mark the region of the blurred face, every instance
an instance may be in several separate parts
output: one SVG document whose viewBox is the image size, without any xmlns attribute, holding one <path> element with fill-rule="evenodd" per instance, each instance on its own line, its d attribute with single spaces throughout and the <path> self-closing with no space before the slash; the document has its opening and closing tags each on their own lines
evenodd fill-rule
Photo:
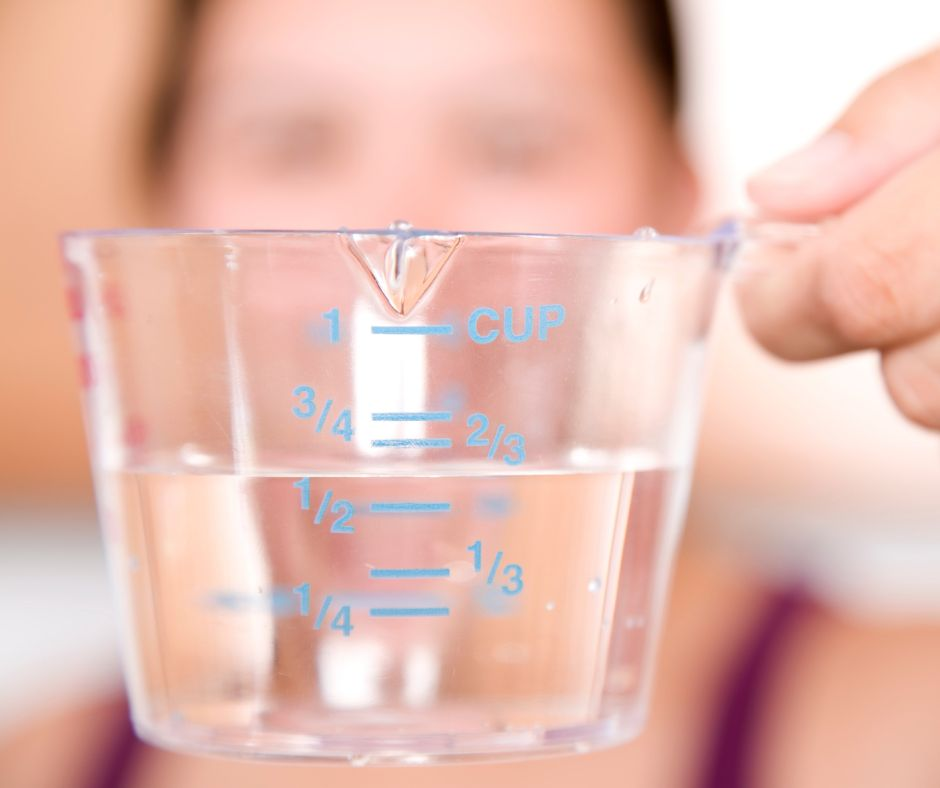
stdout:
<svg viewBox="0 0 940 788">
<path fill-rule="evenodd" d="M 666 230 L 682 229 L 694 205 L 692 180 L 658 96 L 658 87 L 634 39 L 629 20 L 616 0 L 286 0 L 209 2 L 196 35 L 195 56 L 164 186 L 166 221 L 185 226 L 298 228 L 381 227 L 396 219 L 439 229 L 565 232 L 627 232 L 645 223 Z"/>
</svg>

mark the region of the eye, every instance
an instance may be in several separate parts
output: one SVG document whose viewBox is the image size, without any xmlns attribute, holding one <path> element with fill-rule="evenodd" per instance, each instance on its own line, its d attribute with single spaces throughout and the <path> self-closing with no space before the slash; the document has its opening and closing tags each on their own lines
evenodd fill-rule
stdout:
<svg viewBox="0 0 940 788">
<path fill-rule="evenodd" d="M 238 136 L 241 147 L 251 163 L 268 171 L 279 173 L 299 173 L 326 169 L 336 164 L 342 156 L 342 137 L 336 125 L 325 118 L 303 113 L 285 114 L 257 115 L 242 124 Z"/>
<path fill-rule="evenodd" d="M 479 125 L 475 130 L 472 137 L 473 160 L 483 168 L 497 174 L 533 174 L 547 169 L 565 153 L 565 141 L 558 129 L 551 123 L 544 124 L 529 120 L 507 119 L 507 120 Z"/>
</svg>

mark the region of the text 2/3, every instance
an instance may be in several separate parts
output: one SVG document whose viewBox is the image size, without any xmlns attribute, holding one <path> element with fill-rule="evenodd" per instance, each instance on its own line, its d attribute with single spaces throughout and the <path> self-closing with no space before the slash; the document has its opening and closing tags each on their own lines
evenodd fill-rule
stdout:
<svg viewBox="0 0 940 788">
<path fill-rule="evenodd" d="M 507 450 L 501 454 L 501 458 L 506 464 L 514 466 L 522 463 L 526 457 L 525 438 L 519 433 L 506 433 L 506 428 L 504 424 L 497 424 L 492 438 L 488 437 L 489 420 L 487 416 L 482 413 L 472 413 L 467 420 L 467 427 L 472 430 L 466 440 L 466 447 L 488 447 L 487 458 L 494 459 L 501 448 Z"/>
</svg>

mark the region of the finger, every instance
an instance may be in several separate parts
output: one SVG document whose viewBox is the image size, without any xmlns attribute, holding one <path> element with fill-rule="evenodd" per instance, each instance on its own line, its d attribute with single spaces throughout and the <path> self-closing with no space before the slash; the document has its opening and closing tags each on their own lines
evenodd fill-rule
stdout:
<svg viewBox="0 0 940 788">
<path fill-rule="evenodd" d="M 870 347 L 883 348 L 914 341 L 940 329 L 940 207 L 940 149 L 911 164 L 847 212 L 820 225 L 821 232 L 818 238 L 802 241 L 794 247 L 758 243 L 744 249 L 744 270 L 736 285 L 743 318 L 756 338 L 766 347 L 783 358 L 807 360 Z"/>
<path fill-rule="evenodd" d="M 918 342 L 885 351 L 882 356 L 882 371 L 889 394 L 906 417 L 924 427 L 940 430 L 940 331 Z"/>
<path fill-rule="evenodd" d="M 890 72 L 865 89 L 833 127 L 808 147 L 787 157 L 751 179 L 748 185 L 749 195 L 763 213 L 802 220 L 839 213 L 877 187 L 898 170 L 940 143 L 940 52 L 939 48 Z"/>
</svg>

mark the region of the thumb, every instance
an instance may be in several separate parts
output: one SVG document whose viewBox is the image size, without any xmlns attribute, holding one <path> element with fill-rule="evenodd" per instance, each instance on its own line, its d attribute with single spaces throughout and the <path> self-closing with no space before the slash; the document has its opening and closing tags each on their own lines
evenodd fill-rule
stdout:
<svg viewBox="0 0 940 788">
<path fill-rule="evenodd" d="M 751 179 L 748 185 L 749 196 L 765 214 L 794 219 L 813 219 L 840 212 L 875 189 L 901 168 L 940 143 L 940 52 L 938 48 L 889 72 L 865 89 L 833 127 L 807 147 L 785 158 Z"/>
</svg>

